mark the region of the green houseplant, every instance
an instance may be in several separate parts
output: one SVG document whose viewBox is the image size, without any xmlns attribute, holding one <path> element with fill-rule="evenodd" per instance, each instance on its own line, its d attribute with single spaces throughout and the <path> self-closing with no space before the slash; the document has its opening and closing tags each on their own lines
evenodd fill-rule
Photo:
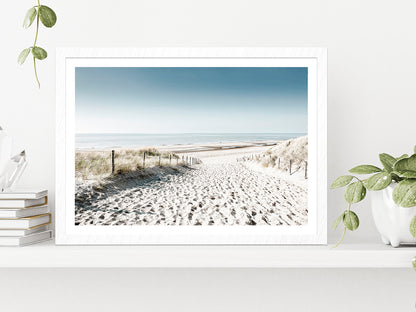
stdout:
<svg viewBox="0 0 416 312">
<path fill-rule="evenodd" d="M 410 208 L 416 206 L 416 145 L 413 154 L 409 156 L 405 154 L 397 158 L 385 153 L 380 154 L 379 158 L 382 165 L 382 169 L 376 166 L 370 165 L 364 165 L 356 166 L 348 171 L 355 175 L 344 175 L 337 178 L 331 186 L 331 189 L 342 187 L 346 187 L 344 197 L 348 205 L 346 210 L 334 221 L 333 226 L 334 230 L 342 222 L 344 226 L 344 230 L 341 238 L 334 247 L 336 247 L 341 243 L 347 230 L 352 231 L 356 230 L 359 226 L 359 217 L 351 208 L 352 204 L 360 202 L 365 198 L 368 191 L 379 191 L 385 189 L 390 186 L 394 187 L 392 195 L 395 204 L 400 207 Z M 411 220 L 409 230 L 412 236 L 416 238 L 416 215 Z M 370 175 L 362 179 L 361 175 Z M 360 177 L 355 176 L 360 175 Z"/>
<path fill-rule="evenodd" d="M 36 64 L 36 60 L 44 60 L 47 56 L 47 51 L 37 45 L 39 30 L 40 22 L 46 27 L 51 28 L 56 24 L 57 18 L 55 12 L 50 8 L 44 5 L 41 5 L 39 0 L 37 0 L 37 5 L 33 7 L 28 10 L 24 19 L 23 26 L 25 28 L 29 28 L 33 23 L 36 18 L 36 28 L 35 37 L 33 45 L 21 51 L 18 57 L 18 62 L 21 66 L 24 63 L 30 53 L 32 54 L 33 58 L 34 72 L 36 81 L 40 89 L 40 83 L 37 72 Z"/>
</svg>

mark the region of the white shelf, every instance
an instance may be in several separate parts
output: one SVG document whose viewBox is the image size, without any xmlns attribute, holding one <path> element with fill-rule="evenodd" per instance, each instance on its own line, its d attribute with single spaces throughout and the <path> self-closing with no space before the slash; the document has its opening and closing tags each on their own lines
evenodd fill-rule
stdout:
<svg viewBox="0 0 416 312">
<path fill-rule="evenodd" d="M 411 260 L 416 254 L 416 248 L 394 248 L 380 244 L 366 245 L 352 245 L 345 244 L 332 251 L 329 246 L 56 246 L 53 241 L 25 247 L 0 247 L 0 268 L 411 268 Z"/>
</svg>

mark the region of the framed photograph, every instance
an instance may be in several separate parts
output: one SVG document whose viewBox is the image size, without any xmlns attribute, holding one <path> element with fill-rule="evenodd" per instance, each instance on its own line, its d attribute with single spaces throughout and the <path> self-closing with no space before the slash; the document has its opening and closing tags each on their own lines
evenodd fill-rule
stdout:
<svg viewBox="0 0 416 312">
<path fill-rule="evenodd" d="M 64 48 L 57 51 L 56 244 L 326 244 L 327 216 L 326 112 L 327 68 L 326 49 L 320 48 Z"/>
</svg>

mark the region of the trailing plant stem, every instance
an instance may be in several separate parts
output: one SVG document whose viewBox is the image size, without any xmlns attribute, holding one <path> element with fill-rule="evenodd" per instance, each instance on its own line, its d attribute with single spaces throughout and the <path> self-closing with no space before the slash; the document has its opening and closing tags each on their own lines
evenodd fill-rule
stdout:
<svg viewBox="0 0 416 312">
<path fill-rule="evenodd" d="M 344 226 L 344 230 L 342 235 L 339 241 L 332 247 L 330 248 L 333 249 L 339 246 L 343 240 L 345 236 L 347 228 L 345 227 L 347 226 Z M 352 203 L 349 203 L 348 208 L 348 212 L 350 212 L 351 204 Z"/>
<path fill-rule="evenodd" d="M 347 229 L 344 225 L 344 228 L 343 233 L 339 241 L 332 247 L 330 248 L 333 249 L 339 246 L 343 240 L 345 236 L 346 232 L 346 228 Z"/>
<path fill-rule="evenodd" d="M 40 16 L 39 12 L 40 4 L 40 0 L 37 0 L 38 4 L 37 15 L 37 20 L 36 31 L 35 38 L 34 42 L 33 47 L 37 47 L 36 46 L 39 30 L 39 22 Z M 37 74 L 36 63 L 36 59 L 33 55 L 34 69 L 35 77 L 38 84 L 39 89 L 40 87 L 40 82 Z"/>
<path fill-rule="evenodd" d="M 39 89 L 40 87 L 40 82 L 38 78 L 36 64 L 36 59 L 37 58 L 33 57 L 34 67 L 34 71 L 36 80 L 38 84 Z"/>
<path fill-rule="evenodd" d="M 42 23 L 45 27 L 49 28 L 53 27 L 56 23 L 57 19 L 56 14 L 52 9 L 46 6 L 40 4 L 40 0 L 33 0 L 37 5 L 31 7 L 27 12 L 23 22 L 22 27 L 26 29 L 33 25 L 36 18 L 35 35 L 33 45 L 26 48 L 19 53 L 17 60 L 18 64 L 21 65 L 25 62 L 31 52 L 33 59 L 33 65 L 35 78 L 40 90 L 40 83 L 37 70 L 37 66 L 39 63 L 35 60 L 44 60 L 48 55 L 46 50 L 38 46 L 38 40 L 40 24 Z"/>
</svg>

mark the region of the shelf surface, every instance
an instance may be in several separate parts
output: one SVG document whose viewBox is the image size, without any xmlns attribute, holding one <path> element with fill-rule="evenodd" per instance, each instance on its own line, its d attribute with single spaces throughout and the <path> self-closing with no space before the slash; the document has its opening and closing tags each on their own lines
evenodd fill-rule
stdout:
<svg viewBox="0 0 416 312">
<path fill-rule="evenodd" d="M 331 250 L 329 246 L 56 246 L 53 241 L 25 247 L 0 247 L 0 268 L 411 268 L 411 260 L 416 254 L 416 248 L 406 247 L 394 248 L 380 244 L 362 245 L 345 244 Z"/>
</svg>

